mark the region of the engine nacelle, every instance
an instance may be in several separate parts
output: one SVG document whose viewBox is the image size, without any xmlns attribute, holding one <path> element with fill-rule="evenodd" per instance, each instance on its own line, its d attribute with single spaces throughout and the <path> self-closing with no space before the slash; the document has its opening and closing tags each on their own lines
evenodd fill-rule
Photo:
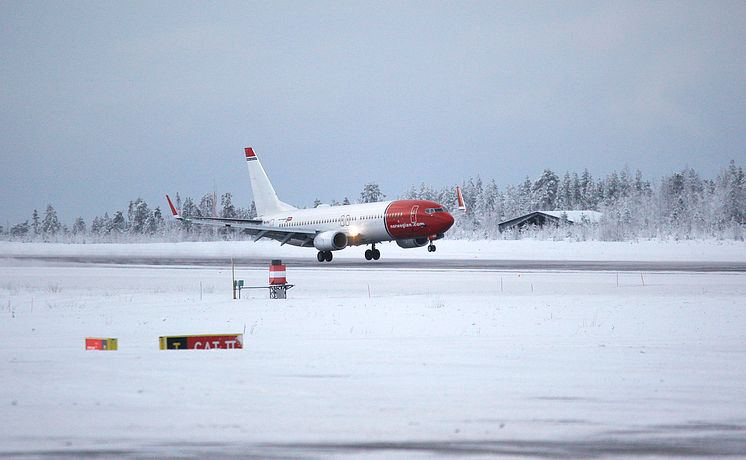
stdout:
<svg viewBox="0 0 746 460">
<path fill-rule="evenodd" d="M 420 237 L 422 238 L 404 239 L 400 239 L 395 241 L 400 247 L 405 249 L 414 248 L 425 246 L 428 242 L 428 237 Z"/>
<path fill-rule="evenodd" d="M 313 241 L 315 248 L 321 251 L 331 251 L 344 249 L 348 243 L 347 235 L 340 231 L 327 231 L 317 234 Z"/>
</svg>

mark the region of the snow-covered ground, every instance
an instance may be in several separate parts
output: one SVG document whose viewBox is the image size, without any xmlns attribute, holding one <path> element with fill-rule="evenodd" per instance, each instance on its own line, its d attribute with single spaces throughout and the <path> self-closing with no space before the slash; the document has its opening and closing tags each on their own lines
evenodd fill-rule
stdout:
<svg viewBox="0 0 746 460">
<path fill-rule="evenodd" d="M 606 261 L 681 261 L 746 262 L 746 243 L 741 241 L 707 241 L 697 240 L 675 241 L 642 240 L 634 242 L 503 240 L 478 241 L 460 240 L 442 240 L 437 242 L 437 254 L 428 253 L 426 248 L 401 249 L 394 243 L 379 244 L 383 259 L 409 259 L 420 258 L 529 260 Z M 307 257 L 313 260 L 316 251 L 312 248 L 281 246 L 275 241 L 262 240 L 258 242 L 244 241 L 201 242 L 134 244 L 42 244 L 7 242 L 0 242 L 0 257 L 57 256 L 90 256 L 103 257 L 112 256 L 190 258 L 195 257 Z M 335 258 L 362 259 L 366 246 L 349 248 L 334 253 Z"/>
<path fill-rule="evenodd" d="M 360 456 L 413 458 L 443 454 L 534 457 L 691 456 L 746 455 L 746 273 L 727 273 L 491 272 L 474 270 L 378 269 L 373 266 L 338 269 L 331 264 L 308 268 L 288 268 L 289 282 L 296 284 L 286 300 L 269 300 L 265 291 L 244 291 L 242 300 L 231 300 L 231 268 L 78 265 L 64 266 L 5 260 L 0 263 L 0 454 L 80 457 L 97 453 L 112 457 L 217 456 L 301 457 Z M 246 328 L 244 350 L 159 351 L 159 335 L 242 332 Z M 707 244 L 707 259 L 694 249 L 683 260 L 731 260 L 735 251 L 743 259 L 743 246 Z M 118 337 L 120 350 L 109 352 L 83 351 L 85 336 Z M 238 268 L 237 276 L 253 286 L 267 283 L 267 269 Z M 544 243 L 500 242 L 522 246 L 505 257 L 545 253 Z M 642 261 L 655 251 L 675 256 L 667 245 L 629 246 Z M 466 248 L 468 242 L 441 241 L 437 256 L 456 257 L 448 248 L 454 242 Z M 635 260 L 628 250 L 607 250 L 609 259 Z M 581 259 L 595 251 L 580 248 L 574 255 Z M 171 253 L 190 244 L 155 249 Z M 586 248 L 582 243 L 561 243 L 567 247 Z"/>
</svg>

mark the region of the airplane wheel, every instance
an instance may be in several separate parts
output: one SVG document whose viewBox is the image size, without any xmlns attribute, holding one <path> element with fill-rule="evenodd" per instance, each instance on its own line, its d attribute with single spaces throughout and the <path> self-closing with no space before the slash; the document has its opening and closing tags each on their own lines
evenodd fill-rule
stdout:
<svg viewBox="0 0 746 460">
<path fill-rule="evenodd" d="M 372 251 L 372 258 L 375 260 L 379 260 L 380 258 L 380 251 L 377 249 L 373 250 Z"/>
<path fill-rule="evenodd" d="M 432 244 L 428 246 L 428 251 L 431 252 L 435 252 L 436 250 L 436 246 Z"/>
<path fill-rule="evenodd" d="M 331 251 L 327 251 L 325 257 L 326 262 L 331 262 L 333 258 L 333 255 Z"/>
<path fill-rule="evenodd" d="M 365 252 L 365 259 L 369 261 L 373 259 L 373 252 L 371 249 L 367 249 Z"/>
<path fill-rule="evenodd" d="M 319 251 L 317 255 L 317 260 L 320 262 L 324 262 L 325 258 L 325 255 L 323 251 Z"/>
</svg>

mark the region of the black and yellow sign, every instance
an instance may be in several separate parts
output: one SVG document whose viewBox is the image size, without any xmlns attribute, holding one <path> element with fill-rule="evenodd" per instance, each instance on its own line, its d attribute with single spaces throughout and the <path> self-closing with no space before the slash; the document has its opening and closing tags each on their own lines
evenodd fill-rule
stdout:
<svg viewBox="0 0 746 460">
<path fill-rule="evenodd" d="M 160 347 L 161 350 L 176 350 L 199 349 L 239 349 L 243 348 L 243 334 L 206 334 L 204 335 L 172 336 L 163 336 L 159 337 Z"/>
</svg>

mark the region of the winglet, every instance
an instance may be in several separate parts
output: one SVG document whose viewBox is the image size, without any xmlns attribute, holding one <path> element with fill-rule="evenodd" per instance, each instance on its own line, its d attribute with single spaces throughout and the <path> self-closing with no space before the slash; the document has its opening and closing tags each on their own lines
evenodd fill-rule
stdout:
<svg viewBox="0 0 746 460">
<path fill-rule="evenodd" d="M 246 147 L 245 150 L 245 155 L 247 159 L 248 160 L 252 160 L 256 158 L 256 155 L 252 147 Z"/>
<path fill-rule="evenodd" d="M 179 218 L 181 217 L 178 212 L 167 193 L 166 196 L 166 197 L 173 216 L 177 218 Z"/>
<path fill-rule="evenodd" d="M 462 211 L 466 211 L 466 207 L 464 199 L 461 190 L 459 186 L 456 186 L 456 193 L 457 197 L 458 209 Z"/>
</svg>

